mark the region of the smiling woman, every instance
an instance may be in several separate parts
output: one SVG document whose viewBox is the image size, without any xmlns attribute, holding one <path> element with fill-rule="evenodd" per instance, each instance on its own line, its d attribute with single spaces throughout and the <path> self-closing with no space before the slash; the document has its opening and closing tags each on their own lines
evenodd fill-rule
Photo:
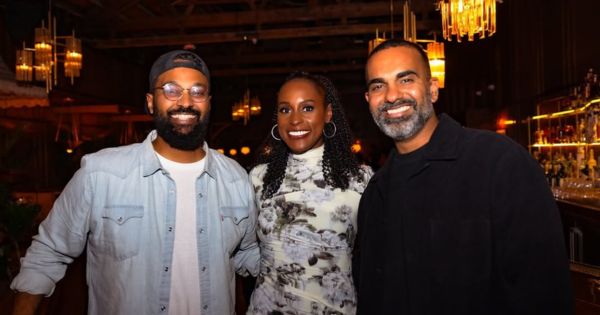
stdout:
<svg viewBox="0 0 600 315">
<path fill-rule="evenodd" d="M 351 253 L 356 232 L 356 212 L 361 195 L 372 173 L 369 168 L 359 166 L 352 153 L 350 130 L 333 84 L 324 77 L 301 73 L 293 73 L 280 88 L 274 118 L 275 125 L 269 142 L 270 154 L 262 154 L 258 164 L 250 173 L 259 211 L 258 222 L 258 235 L 261 240 L 261 269 L 247 314 L 296 313 L 306 314 L 315 313 L 354 314 L 356 306 L 355 290 L 351 275 Z"/>
<path fill-rule="evenodd" d="M 331 124 L 332 111 L 331 104 L 325 104 L 325 94 L 324 90 L 314 83 L 307 79 L 301 78 L 295 78 L 285 83 L 279 91 L 277 109 L 277 120 L 278 130 L 282 140 L 294 154 L 301 154 L 309 150 L 323 145 L 323 131 L 326 124 Z"/>
</svg>

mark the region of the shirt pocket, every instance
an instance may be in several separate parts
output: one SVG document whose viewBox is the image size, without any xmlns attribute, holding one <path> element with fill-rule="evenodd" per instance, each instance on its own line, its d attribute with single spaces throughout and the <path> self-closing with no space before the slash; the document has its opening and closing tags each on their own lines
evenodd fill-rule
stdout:
<svg viewBox="0 0 600 315">
<path fill-rule="evenodd" d="M 118 260 L 123 260 L 129 258 L 138 254 L 140 245 L 140 239 L 144 210 L 143 206 L 117 205 L 119 206 L 108 206 L 104 208 L 101 216 L 102 224 L 102 229 L 100 233 L 99 244 L 99 250 L 113 257 Z"/>
<path fill-rule="evenodd" d="M 249 218 L 249 208 L 245 206 L 220 206 L 219 211 L 221 220 L 222 236 L 225 248 L 231 256 L 237 247 L 246 230 L 246 226 L 242 223 Z"/>
</svg>

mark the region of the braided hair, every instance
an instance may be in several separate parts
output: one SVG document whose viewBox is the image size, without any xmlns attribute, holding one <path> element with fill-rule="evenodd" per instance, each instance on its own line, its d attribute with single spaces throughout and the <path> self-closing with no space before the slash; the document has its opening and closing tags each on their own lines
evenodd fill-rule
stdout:
<svg viewBox="0 0 600 315">
<path fill-rule="evenodd" d="M 295 79 L 304 79 L 313 83 L 324 95 L 324 105 L 331 104 L 332 108 L 332 121 L 335 125 L 335 130 L 332 124 L 326 122 L 323 133 L 328 135 L 335 134 L 331 138 L 324 136 L 323 170 L 325 182 L 333 188 L 347 189 L 353 176 L 360 182 L 362 178 L 358 162 L 351 150 L 352 136 L 350 128 L 345 116 L 338 93 L 333 84 L 328 78 L 320 75 L 315 75 L 299 71 L 290 74 L 279 89 L 288 82 Z M 267 170 L 263 180 L 263 190 L 261 199 L 269 199 L 279 190 L 284 178 L 290 151 L 284 142 L 269 136 L 265 146 L 268 150 L 263 150 L 259 156 L 257 163 L 267 163 Z M 275 106 L 273 124 L 277 124 L 277 106 Z"/>
</svg>

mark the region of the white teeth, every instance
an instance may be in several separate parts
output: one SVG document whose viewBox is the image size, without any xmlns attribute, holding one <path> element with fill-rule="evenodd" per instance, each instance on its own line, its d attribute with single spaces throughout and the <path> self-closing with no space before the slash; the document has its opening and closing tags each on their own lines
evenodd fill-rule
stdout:
<svg viewBox="0 0 600 315">
<path fill-rule="evenodd" d="M 193 119 L 197 116 L 196 115 L 190 114 L 175 114 L 170 117 L 172 117 L 176 119 Z"/>
<path fill-rule="evenodd" d="M 402 106 L 400 107 L 387 110 L 387 113 L 391 115 L 397 114 L 408 110 L 411 107 L 409 106 Z"/>
<path fill-rule="evenodd" d="M 304 135 L 308 133 L 308 131 L 289 131 L 288 133 L 292 136 L 300 136 Z"/>
</svg>

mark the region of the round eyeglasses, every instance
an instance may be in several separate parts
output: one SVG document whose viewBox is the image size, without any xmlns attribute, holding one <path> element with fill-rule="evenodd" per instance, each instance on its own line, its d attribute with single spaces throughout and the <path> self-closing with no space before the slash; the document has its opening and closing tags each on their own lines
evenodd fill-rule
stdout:
<svg viewBox="0 0 600 315">
<path fill-rule="evenodd" d="M 207 101 L 210 97 L 208 89 L 204 86 L 200 85 L 195 85 L 189 88 L 184 88 L 174 83 L 167 83 L 159 87 L 155 87 L 155 89 L 161 89 L 166 99 L 172 101 L 177 101 L 181 99 L 185 90 L 187 90 L 192 102 L 197 103 L 201 103 Z"/>
</svg>

